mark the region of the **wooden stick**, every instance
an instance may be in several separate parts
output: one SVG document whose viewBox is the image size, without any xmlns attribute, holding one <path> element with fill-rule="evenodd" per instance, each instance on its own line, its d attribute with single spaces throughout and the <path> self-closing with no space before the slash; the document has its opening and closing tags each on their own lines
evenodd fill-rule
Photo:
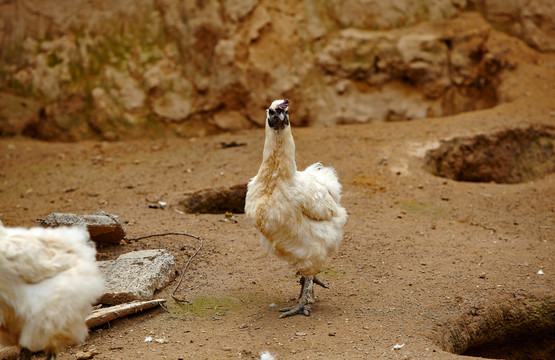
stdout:
<svg viewBox="0 0 555 360">
<path fill-rule="evenodd" d="M 152 237 L 162 236 L 173 235 L 179 235 L 191 237 L 199 240 L 203 240 L 200 237 L 186 233 L 180 232 L 169 232 L 165 233 L 148 235 L 140 237 L 134 238 L 126 238 L 123 240 L 134 241 L 140 240 Z"/>
<path fill-rule="evenodd" d="M 176 287 L 172 293 L 171 295 L 174 300 L 180 302 L 189 302 L 185 299 L 179 299 L 179 298 L 175 296 L 176 291 L 177 291 L 181 284 L 185 273 L 189 266 L 193 258 L 196 256 L 203 246 L 203 241 L 200 237 L 200 245 L 196 251 L 192 254 L 183 270 L 179 281 Z"/>
<path fill-rule="evenodd" d="M 139 312 L 162 304 L 166 302 L 166 299 L 154 299 L 156 300 L 145 301 L 141 301 L 126 303 L 104 308 L 93 310 L 92 314 L 87 317 L 86 323 L 89 328 L 97 327 L 115 319 Z"/>
</svg>

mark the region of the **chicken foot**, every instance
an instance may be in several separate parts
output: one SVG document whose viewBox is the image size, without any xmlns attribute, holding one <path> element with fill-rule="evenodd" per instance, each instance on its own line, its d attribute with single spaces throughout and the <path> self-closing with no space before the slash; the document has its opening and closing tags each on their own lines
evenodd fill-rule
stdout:
<svg viewBox="0 0 555 360">
<path fill-rule="evenodd" d="M 32 352 L 29 349 L 25 348 L 21 348 L 20 355 L 19 353 L 18 360 L 31 360 L 32 356 Z M 47 352 L 45 354 L 47 360 L 57 360 L 57 356 L 55 353 Z"/>
<path fill-rule="evenodd" d="M 284 308 L 279 311 L 284 313 L 280 315 L 280 318 L 283 318 L 299 314 L 302 314 L 306 316 L 310 315 L 311 308 L 311 304 L 315 304 L 314 295 L 314 283 L 324 287 L 328 287 L 324 283 L 312 276 L 306 277 L 302 276 L 300 282 L 302 287 L 301 292 L 299 298 L 299 304 L 290 308 Z"/>
<path fill-rule="evenodd" d="M 18 360 L 30 360 L 32 356 L 32 352 L 26 348 L 21 348 L 20 353 L 18 357 Z"/>
</svg>

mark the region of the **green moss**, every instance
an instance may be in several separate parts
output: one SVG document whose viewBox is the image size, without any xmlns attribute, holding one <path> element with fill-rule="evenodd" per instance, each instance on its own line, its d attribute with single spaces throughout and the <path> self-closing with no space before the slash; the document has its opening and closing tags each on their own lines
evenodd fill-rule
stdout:
<svg viewBox="0 0 555 360">
<path fill-rule="evenodd" d="M 63 60 L 54 52 L 52 53 L 47 55 L 46 59 L 48 67 L 54 67 L 59 64 L 63 62 Z"/>
<path fill-rule="evenodd" d="M 409 199 L 411 200 L 406 200 L 400 203 L 401 209 L 412 215 L 422 215 L 429 216 L 433 218 L 441 217 L 445 215 L 445 209 L 439 206 L 414 199 Z"/>
<path fill-rule="evenodd" d="M 256 304 L 261 305 L 268 300 L 257 295 L 250 293 L 246 294 L 238 294 L 235 296 L 223 296 L 219 297 L 213 296 L 201 296 L 193 299 L 186 303 L 180 303 L 173 301 L 169 301 L 168 309 L 171 314 L 177 318 L 184 319 L 192 317 L 205 317 L 222 316 L 230 312 L 237 312 Z"/>
<path fill-rule="evenodd" d="M 164 56 L 164 46 L 170 41 L 182 41 L 181 37 L 171 35 L 165 28 L 160 14 L 153 14 L 151 10 L 145 8 L 145 13 L 136 17 L 149 21 L 137 21 L 131 20 L 122 22 L 120 26 L 108 28 L 100 34 L 91 34 L 81 29 L 72 29 L 72 36 L 79 51 L 72 52 L 69 63 L 65 64 L 60 52 L 56 51 L 45 52 L 41 44 L 54 38 L 53 34 L 47 33 L 44 38 L 35 39 L 37 47 L 18 45 L 7 47 L 0 52 L 0 89 L 5 90 L 12 94 L 45 103 L 51 101 L 64 101 L 76 94 L 85 98 L 85 103 L 78 115 L 64 121 L 70 128 L 63 127 L 63 131 L 68 133 L 74 131 L 76 126 L 81 135 L 92 136 L 100 136 L 106 129 L 116 133 L 135 133 L 142 136 L 146 133 L 153 137 L 158 137 L 164 134 L 165 128 L 154 116 L 150 116 L 148 107 L 139 110 L 145 112 L 139 114 L 137 123 L 130 123 L 123 117 L 115 117 L 106 122 L 107 129 L 94 127 L 95 105 L 91 90 L 98 86 L 107 87 L 104 71 L 108 66 L 124 73 L 130 73 L 140 83 L 146 70 Z M 49 99 L 34 88 L 31 81 L 21 83 L 14 78 L 15 73 L 30 66 L 28 61 L 41 54 L 45 56 L 47 67 L 67 66 L 70 76 L 68 80 L 59 80 L 60 96 L 56 99 Z M 176 56 L 182 56 L 182 50 L 178 49 Z M 206 63 L 203 67 L 204 71 L 208 68 Z"/>
<path fill-rule="evenodd" d="M 332 267 L 325 267 L 320 273 L 323 279 L 328 279 L 332 280 L 340 278 L 346 275 L 346 272 L 342 269 L 336 269 Z"/>
<path fill-rule="evenodd" d="M 429 9 L 426 3 L 420 3 L 419 6 L 419 17 L 417 20 L 417 22 L 424 21 L 428 21 L 430 18 L 430 14 Z M 410 25 L 414 25 L 412 24 L 402 24 L 405 26 Z"/>
</svg>

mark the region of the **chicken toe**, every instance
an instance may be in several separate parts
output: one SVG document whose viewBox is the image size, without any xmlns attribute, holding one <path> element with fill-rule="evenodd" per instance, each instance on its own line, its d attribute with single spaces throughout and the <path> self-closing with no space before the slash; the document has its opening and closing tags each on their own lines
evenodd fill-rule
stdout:
<svg viewBox="0 0 555 360">
<path fill-rule="evenodd" d="M 310 316 L 311 306 L 307 304 L 308 305 L 304 305 L 299 303 L 299 304 L 293 307 L 289 308 L 284 308 L 280 309 L 280 312 L 284 312 L 280 315 L 280 318 L 284 318 L 289 317 L 295 315 L 301 314 L 306 316 Z"/>
<path fill-rule="evenodd" d="M 321 286 L 322 287 L 327 289 L 328 287 L 328 285 L 317 278 L 315 276 L 313 280 L 314 282 L 314 283 Z"/>
</svg>

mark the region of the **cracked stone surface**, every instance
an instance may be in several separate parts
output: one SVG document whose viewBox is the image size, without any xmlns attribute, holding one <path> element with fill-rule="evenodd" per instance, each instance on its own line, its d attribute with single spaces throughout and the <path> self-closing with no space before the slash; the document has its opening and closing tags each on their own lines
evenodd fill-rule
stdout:
<svg viewBox="0 0 555 360">
<path fill-rule="evenodd" d="M 156 249 L 154 250 L 143 250 L 131 252 L 119 256 L 116 260 L 100 261 L 98 264 L 106 282 L 106 292 L 98 302 L 113 305 L 136 300 L 147 300 L 151 299 L 156 291 L 163 288 L 175 278 L 176 274 L 176 258 L 163 249 Z"/>
</svg>

